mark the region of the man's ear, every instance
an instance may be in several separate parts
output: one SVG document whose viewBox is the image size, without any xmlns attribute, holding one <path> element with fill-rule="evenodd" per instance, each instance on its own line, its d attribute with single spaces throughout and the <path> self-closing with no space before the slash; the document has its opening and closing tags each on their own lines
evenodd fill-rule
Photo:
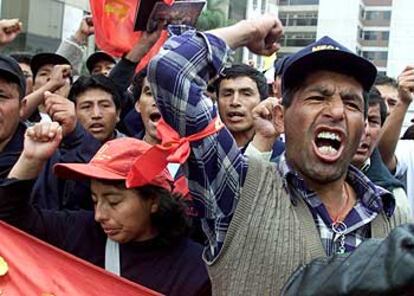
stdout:
<svg viewBox="0 0 414 296">
<path fill-rule="evenodd" d="M 273 111 L 272 117 L 273 123 L 279 135 L 280 134 L 284 133 L 284 113 L 285 111 L 283 106 L 279 103 L 274 106 Z"/>
<path fill-rule="evenodd" d="M 117 116 L 116 119 L 116 123 L 120 122 L 120 117 L 121 109 L 118 109 L 116 112 Z"/>
<path fill-rule="evenodd" d="M 19 109 L 19 116 L 22 118 L 24 115 L 24 111 L 26 107 L 27 103 L 27 101 L 24 97 L 22 100 L 21 98 Z"/>
</svg>

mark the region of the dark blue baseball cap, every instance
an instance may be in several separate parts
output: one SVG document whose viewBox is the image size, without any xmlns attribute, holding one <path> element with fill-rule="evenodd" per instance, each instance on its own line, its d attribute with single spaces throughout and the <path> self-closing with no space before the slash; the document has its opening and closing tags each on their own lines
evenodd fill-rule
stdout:
<svg viewBox="0 0 414 296">
<path fill-rule="evenodd" d="M 30 66 L 33 74 L 33 79 L 35 80 L 37 73 L 42 66 L 50 64 L 53 65 L 68 65 L 72 66 L 69 60 L 64 57 L 61 55 L 54 53 L 40 53 L 33 56 Z"/>
<path fill-rule="evenodd" d="M 275 76 L 279 76 L 282 75 L 287 59 L 288 61 L 289 56 L 287 55 L 279 58 L 277 58 L 277 59 L 274 63 L 275 72 Z"/>
<path fill-rule="evenodd" d="M 308 74 L 319 70 L 325 70 L 340 73 L 354 77 L 362 86 L 365 91 L 369 91 L 373 84 L 377 74 L 377 70 L 374 64 L 368 60 L 357 55 L 339 43 L 327 36 L 325 36 L 311 44 L 289 57 L 285 63 L 282 78 L 282 92 L 298 85 L 302 82 Z"/>
<path fill-rule="evenodd" d="M 26 79 L 18 63 L 12 58 L 8 56 L 1 54 L 0 55 L 0 75 L 8 81 L 9 81 L 13 82 L 17 84 L 19 88 L 19 98 L 21 99 L 25 96 L 26 88 Z"/>
</svg>

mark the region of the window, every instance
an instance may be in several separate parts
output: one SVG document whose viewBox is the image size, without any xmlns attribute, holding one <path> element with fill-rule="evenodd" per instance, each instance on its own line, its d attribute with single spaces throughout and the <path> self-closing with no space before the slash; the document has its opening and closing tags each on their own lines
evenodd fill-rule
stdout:
<svg viewBox="0 0 414 296">
<path fill-rule="evenodd" d="M 385 41 L 388 41 L 389 39 L 389 32 L 381 32 L 381 39 Z"/>
<path fill-rule="evenodd" d="M 284 38 L 282 42 L 283 46 L 289 46 L 302 47 L 306 46 L 315 41 L 316 37 L 316 33 L 310 32 L 305 32 L 301 33 L 287 33 Z"/>
<path fill-rule="evenodd" d="M 386 20 L 390 20 L 391 18 L 391 11 L 384 11 L 383 14 L 383 19 Z"/>
<path fill-rule="evenodd" d="M 391 11 L 366 11 L 365 15 L 365 19 L 368 20 L 388 20 L 388 22 L 391 18 Z"/>
<path fill-rule="evenodd" d="M 386 51 L 364 51 L 363 53 L 362 51 L 362 56 L 365 58 L 372 60 L 387 60 L 388 58 L 388 52 Z"/>
<path fill-rule="evenodd" d="M 382 60 L 387 60 L 388 58 L 388 52 L 384 51 L 380 51 L 382 52 L 378 52 L 377 55 L 377 59 Z"/>
<path fill-rule="evenodd" d="M 280 13 L 279 17 L 283 25 L 288 26 L 317 26 L 317 22 L 318 16 L 317 12 L 296 12 L 294 13 Z"/>
<path fill-rule="evenodd" d="M 262 0 L 261 5 L 261 12 L 263 15 L 266 11 L 266 6 L 267 0 Z"/>
<path fill-rule="evenodd" d="M 363 40 L 377 40 L 377 32 L 373 31 L 364 31 L 363 34 Z"/>
<path fill-rule="evenodd" d="M 256 9 L 258 5 L 257 0 L 253 0 L 253 9 L 255 10 Z"/>
<path fill-rule="evenodd" d="M 317 5 L 319 4 L 319 0 L 278 0 L 278 5 Z"/>
</svg>

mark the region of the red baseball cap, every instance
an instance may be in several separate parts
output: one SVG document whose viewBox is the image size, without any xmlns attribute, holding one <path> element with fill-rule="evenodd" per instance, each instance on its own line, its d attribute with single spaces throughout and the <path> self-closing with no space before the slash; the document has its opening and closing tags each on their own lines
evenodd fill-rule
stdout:
<svg viewBox="0 0 414 296">
<path fill-rule="evenodd" d="M 116 180 L 126 180 L 130 171 L 134 164 L 136 159 L 149 150 L 152 146 L 144 141 L 133 138 L 125 137 L 106 142 L 98 151 L 89 163 L 84 164 L 78 163 L 59 163 L 54 166 L 54 173 L 61 178 L 81 180 L 89 179 Z M 166 168 L 161 173 L 145 184 L 159 186 L 171 192 L 173 188 L 173 179 Z"/>
</svg>

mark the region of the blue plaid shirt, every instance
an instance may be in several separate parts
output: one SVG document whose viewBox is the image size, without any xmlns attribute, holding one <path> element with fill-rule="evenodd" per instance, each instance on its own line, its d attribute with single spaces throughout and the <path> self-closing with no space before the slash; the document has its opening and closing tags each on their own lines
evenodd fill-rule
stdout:
<svg viewBox="0 0 414 296">
<path fill-rule="evenodd" d="M 356 168 L 351 165 L 348 170 L 346 180 L 355 191 L 357 198 L 356 203 L 343 221 L 347 228 L 344 232 L 345 240 L 345 248 L 346 252 L 352 251 L 364 240 L 371 237 L 371 231 L 370 224 L 383 209 L 387 216 L 391 216 L 395 208 L 395 202 L 393 196 L 386 190 L 373 184 L 365 175 Z M 283 154 L 280 158 L 277 165 L 278 170 L 285 181 L 298 190 L 306 202 L 311 212 L 320 235 L 323 246 L 328 256 L 338 252 L 340 235 L 334 233 L 331 226 L 333 221 L 324 205 L 315 192 L 309 190 L 300 176 L 290 168 Z"/>
<path fill-rule="evenodd" d="M 216 75 L 231 62 L 231 51 L 223 40 L 213 35 L 190 30 L 178 35 L 172 36 L 165 44 L 163 49 L 150 63 L 148 69 L 148 78 L 159 108 L 165 121 L 171 126 L 182 136 L 188 136 L 204 129 L 210 121 L 218 115 L 215 105 L 204 93 L 208 80 Z M 203 229 L 207 236 L 210 247 L 206 253 L 207 259 L 211 260 L 217 256 L 222 246 L 230 223 L 239 200 L 241 188 L 243 186 L 248 167 L 246 158 L 241 153 L 229 131 L 225 127 L 217 133 L 204 139 L 191 144 L 192 152 L 184 167 L 185 173 L 188 177 L 189 188 L 200 215 L 204 217 Z M 354 170 L 350 170 L 349 180 L 358 180 L 351 184 L 364 202 L 353 210 L 352 220 L 356 222 L 349 225 L 350 231 L 354 232 L 371 221 L 382 206 L 378 191 L 373 190 L 376 187 Z M 313 213 L 326 250 L 333 249 L 327 242 L 331 240 L 328 227 L 324 227 L 323 216 L 318 212 L 325 208 L 318 200 L 317 196 L 310 194 L 306 191 L 306 199 Z M 353 242 L 349 234 L 346 244 L 349 251 L 357 246 L 357 242 Z M 369 235 L 366 230 L 358 232 L 354 237 L 361 240 Z M 376 200 L 377 212 L 369 208 L 365 209 L 365 200 L 371 205 Z M 364 188 L 372 188 L 368 193 L 363 193 Z M 357 182 L 361 183 L 360 187 L 354 188 Z M 171 27 L 174 32 L 178 27 Z"/>
</svg>

